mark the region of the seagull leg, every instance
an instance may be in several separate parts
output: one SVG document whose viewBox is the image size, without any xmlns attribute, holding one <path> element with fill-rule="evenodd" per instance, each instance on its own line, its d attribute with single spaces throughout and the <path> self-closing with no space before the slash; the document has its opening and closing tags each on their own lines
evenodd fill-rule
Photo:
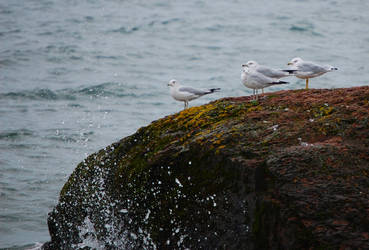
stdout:
<svg viewBox="0 0 369 250">
<path fill-rule="evenodd" d="M 308 89 L 308 86 L 309 78 L 306 78 L 306 89 Z"/>
<path fill-rule="evenodd" d="M 262 88 L 262 94 L 264 94 L 264 88 Z"/>
</svg>

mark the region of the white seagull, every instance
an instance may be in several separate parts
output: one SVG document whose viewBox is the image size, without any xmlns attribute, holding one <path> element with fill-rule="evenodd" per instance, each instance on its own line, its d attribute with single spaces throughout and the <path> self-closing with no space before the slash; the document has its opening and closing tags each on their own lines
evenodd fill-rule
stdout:
<svg viewBox="0 0 369 250">
<path fill-rule="evenodd" d="M 244 65 L 241 66 L 246 66 L 246 64 L 248 68 L 250 68 L 254 69 L 258 72 L 265 75 L 266 76 L 272 78 L 279 79 L 284 77 L 293 76 L 296 70 L 292 69 L 284 69 L 286 70 L 276 69 L 272 68 L 261 65 L 254 61 L 249 61 Z M 264 93 L 264 89 L 262 89 L 262 93 Z"/>
<path fill-rule="evenodd" d="M 300 58 L 296 57 L 298 58 L 294 58 L 286 65 L 290 65 L 294 67 L 291 69 L 296 69 L 296 72 L 293 74 L 297 77 L 302 79 L 306 79 L 306 89 L 308 89 L 308 86 L 309 78 L 313 78 L 324 74 L 328 72 L 337 70 L 339 69 L 330 65 L 320 65 L 313 62 L 308 61 L 304 61 Z"/>
<path fill-rule="evenodd" d="M 197 89 L 187 86 L 183 86 L 177 81 L 173 79 L 167 84 L 170 88 L 170 93 L 173 98 L 178 101 L 183 101 L 184 103 L 184 109 L 188 108 L 188 102 L 192 100 L 196 99 L 204 95 L 210 94 L 216 92 L 220 90 L 220 88 L 202 89 Z"/>
<path fill-rule="evenodd" d="M 282 81 L 275 78 L 272 78 L 265 75 L 257 71 L 253 68 L 250 68 L 246 65 L 242 65 L 241 82 L 247 87 L 253 89 L 253 99 L 258 99 L 258 89 L 261 89 L 266 87 L 273 86 L 279 84 L 286 84 L 289 82 Z"/>
</svg>

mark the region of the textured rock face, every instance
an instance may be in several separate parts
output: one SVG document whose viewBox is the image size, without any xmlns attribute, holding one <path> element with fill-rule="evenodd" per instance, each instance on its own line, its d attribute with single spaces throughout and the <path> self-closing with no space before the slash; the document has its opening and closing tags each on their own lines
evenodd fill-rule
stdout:
<svg viewBox="0 0 369 250">
<path fill-rule="evenodd" d="M 91 248 L 110 249 L 303 249 L 369 248 L 369 87 L 344 89 L 284 91 L 268 94 L 258 102 L 249 102 L 248 98 L 227 98 L 198 107 L 194 107 L 156 121 L 134 134 L 90 156 L 77 167 L 61 191 L 59 203 L 50 214 L 48 221 L 51 241 L 43 245 L 45 249 Z"/>
</svg>

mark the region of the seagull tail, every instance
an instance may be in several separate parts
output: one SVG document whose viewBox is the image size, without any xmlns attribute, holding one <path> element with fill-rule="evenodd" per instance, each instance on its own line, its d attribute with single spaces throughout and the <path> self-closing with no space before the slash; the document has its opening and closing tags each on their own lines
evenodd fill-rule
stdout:
<svg viewBox="0 0 369 250">
<path fill-rule="evenodd" d="M 275 82 L 271 82 L 270 84 L 272 85 L 283 84 L 289 84 L 289 82 L 283 81 L 279 81 Z"/>
<path fill-rule="evenodd" d="M 210 93 L 218 92 L 220 89 L 221 88 L 211 88 L 213 89 L 209 89 Z"/>
<path fill-rule="evenodd" d="M 286 72 L 292 75 L 298 70 L 294 70 L 290 69 L 292 70 L 283 70 L 281 71 Z"/>
<path fill-rule="evenodd" d="M 330 71 L 331 69 L 331 71 L 338 70 L 338 68 L 336 67 L 331 67 Z"/>
</svg>

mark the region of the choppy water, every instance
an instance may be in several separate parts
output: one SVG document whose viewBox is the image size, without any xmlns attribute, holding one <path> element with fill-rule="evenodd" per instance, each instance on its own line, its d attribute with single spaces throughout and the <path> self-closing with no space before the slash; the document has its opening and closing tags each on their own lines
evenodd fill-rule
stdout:
<svg viewBox="0 0 369 250">
<path fill-rule="evenodd" d="M 222 87 L 222 92 L 193 101 L 190 105 L 199 105 L 217 98 L 250 94 L 240 83 L 240 65 L 251 59 L 275 67 L 284 67 L 289 60 L 295 56 L 336 66 L 340 70 L 311 80 L 310 87 L 325 88 L 346 87 L 369 84 L 369 2 L 365 0 L 347 1 L 321 0 L 291 1 L 276 0 L 272 1 L 202 1 L 198 0 L 176 1 L 63 0 L 0 0 L 0 248 L 25 249 L 49 240 L 47 225 L 47 214 L 57 202 L 58 192 L 77 164 L 89 154 L 131 133 L 155 119 L 182 110 L 183 104 L 170 99 L 166 83 L 173 78 L 189 85 L 200 87 Z M 290 77 L 291 84 L 282 88 L 296 89 L 304 86 L 304 81 Z"/>
</svg>

